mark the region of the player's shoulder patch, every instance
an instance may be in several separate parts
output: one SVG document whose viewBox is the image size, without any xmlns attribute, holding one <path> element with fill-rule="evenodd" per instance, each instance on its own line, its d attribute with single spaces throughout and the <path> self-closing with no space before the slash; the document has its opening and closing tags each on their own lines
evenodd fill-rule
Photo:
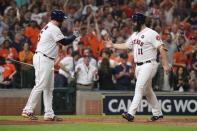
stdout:
<svg viewBox="0 0 197 131">
<path fill-rule="evenodd" d="M 160 35 L 156 35 L 156 40 L 160 41 L 161 39 Z"/>
</svg>

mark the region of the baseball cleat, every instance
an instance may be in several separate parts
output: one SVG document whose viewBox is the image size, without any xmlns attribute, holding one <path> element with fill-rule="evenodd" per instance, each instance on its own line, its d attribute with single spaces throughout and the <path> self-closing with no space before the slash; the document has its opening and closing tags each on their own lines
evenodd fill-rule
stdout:
<svg viewBox="0 0 197 131">
<path fill-rule="evenodd" d="M 34 113 L 24 112 L 22 112 L 21 116 L 24 116 L 22 117 L 27 118 L 31 120 L 38 120 L 38 117 L 35 116 Z"/>
<path fill-rule="evenodd" d="M 134 116 L 133 116 L 130 114 L 126 112 L 124 113 L 122 113 L 122 117 L 125 119 L 130 122 L 134 121 Z"/>
<path fill-rule="evenodd" d="M 47 121 L 63 121 L 63 118 L 62 118 L 55 116 L 53 118 L 49 117 L 44 117 L 44 120 Z"/>
<path fill-rule="evenodd" d="M 150 120 L 153 121 L 155 121 L 163 119 L 163 115 L 159 116 L 152 116 Z"/>
</svg>

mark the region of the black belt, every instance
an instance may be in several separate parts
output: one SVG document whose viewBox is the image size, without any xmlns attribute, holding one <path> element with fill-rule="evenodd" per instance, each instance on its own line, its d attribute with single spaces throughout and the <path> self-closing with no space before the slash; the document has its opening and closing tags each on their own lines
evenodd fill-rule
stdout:
<svg viewBox="0 0 197 131">
<path fill-rule="evenodd" d="M 92 86 L 92 84 L 84 84 L 86 85 L 78 83 L 77 84 L 77 85 L 86 86 Z"/>
<path fill-rule="evenodd" d="M 149 61 L 141 62 L 135 63 L 138 65 L 136 66 L 140 66 L 146 63 L 151 63 L 151 60 L 147 60 Z"/>
<path fill-rule="evenodd" d="M 55 58 L 50 57 L 45 54 L 41 52 L 35 52 L 36 54 L 39 53 L 48 58 L 51 60 L 54 60 Z"/>
</svg>

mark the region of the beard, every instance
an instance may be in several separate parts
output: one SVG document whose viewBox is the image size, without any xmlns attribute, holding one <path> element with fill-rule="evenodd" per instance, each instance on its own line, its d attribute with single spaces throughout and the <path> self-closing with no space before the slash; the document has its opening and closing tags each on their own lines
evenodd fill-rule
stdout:
<svg viewBox="0 0 197 131">
<path fill-rule="evenodd" d="M 63 21 L 58 21 L 58 27 L 61 28 L 62 26 Z"/>
<path fill-rule="evenodd" d="M 140 24 L 138 24 L 134 26 L 133 30 L 136 32 L 140 32 L 140 31 L 142 27 L 142 25 Z"/>
</svg>

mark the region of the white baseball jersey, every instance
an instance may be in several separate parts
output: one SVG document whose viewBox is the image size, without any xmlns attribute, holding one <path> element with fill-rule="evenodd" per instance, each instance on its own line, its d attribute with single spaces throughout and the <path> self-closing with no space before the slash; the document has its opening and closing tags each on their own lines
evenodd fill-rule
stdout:
<svg viewBox="0 0 197 131">
<path fill-rule="evenodd" d="M 76 73 L 79 67 L 80 69 L 79 73 L 78 71 L 77 83 L 80 84 L 89 85 L 87 84 L 92 84 L 94 76 L 94 72 L 98 69 L 96 67 L 90 64 L 89 63 L 89 67 L 88 67 L 83 63 L 78 64 L 75 68 L 75 71 Z"/>
<path fill-rule="evenodd" d="M 157 47 L 163 44 L 163 43 L 158 33 L 155 31 L 147 27 L 140 32 L 135 32 L 130 36 L 126 42 L 129 48 L 133 49 L 134 58 L 134 62 L 144 62 L 150 60 L 156 60 L 157 54 Z"/>
<path fill-rule="evenodd" d="M 64 38 L 64 36 L 61 31 L 59 27 L 50 22 L 41 30 L 41 31 L 39 35 L 39 37 L 36 51 L 39 52 L 41 52 L 46 55 L 50 57 L 55 58 L 57 56 L 58 50 L 58 46 L 56 42 L 57 42 L 62 39 Z"/>
<path fill-rule="evenodd" d="M 162 111 L 155 94 L 154 93 L 152 87 L 152 79 L 156 73 L 158 65 L 159 64 L 155 61 L 151 61 L 150 63 L 145 63 L 136 67 L 135 71 L 135 75 L 137 79 L 136 84 L 135 90 L 135 94 L 133 98 L 133 100 L 127 112 L 133 116 L 135 116 L 136 112 L 138 108 L 143 95 L 145 95 L 149 104 L 150 104 L 152 108 L 152 112 L 153 116 L 162 116 Z M 126 42 L 129 48 L 133 48 L 134 57 L 134 61 L 137 63 L 141 62 L 145 62 L 149 60 L 156 60 L 157 54 L 157 47 L 163 44 L 160 37 L 158 33 L 151 29 L 146 27 L 142 31 L 138 32 L 134 32 L 132 35 Z"/>
</svg>

